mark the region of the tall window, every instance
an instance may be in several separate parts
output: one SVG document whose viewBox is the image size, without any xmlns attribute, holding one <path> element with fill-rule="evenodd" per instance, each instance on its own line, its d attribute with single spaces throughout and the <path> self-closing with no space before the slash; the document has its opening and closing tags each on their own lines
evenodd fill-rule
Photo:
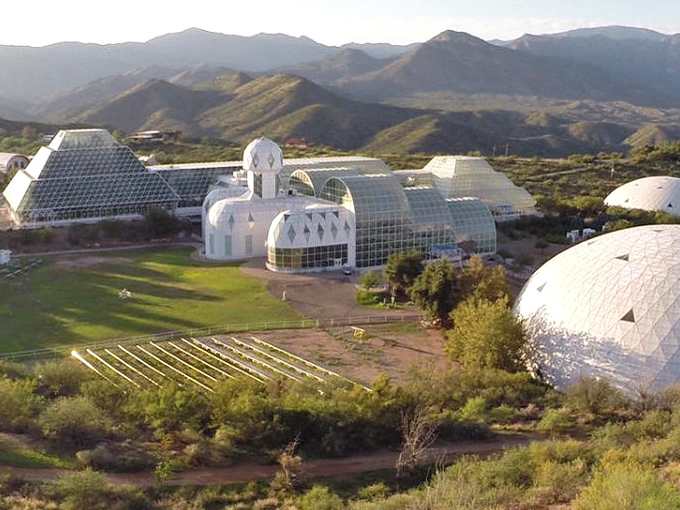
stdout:
<svg viewBox="0 0 680 510">
<path fill-rule="evenodd" d="M 253 252 L 253 236 L 251 235 L 246 235 L 245 238 L 245 255 L 247 256 L 251 256 Z"/>
<path fill-rule="evenodd" d="M 214 255 L 214 234 L 209 234 L 209 251 L 210 255 Z"/>
<path fill-rule="evenodd" d="M 230 235 L 224 237 L 224 246 L 225 256 L 231 256 L 232 254 L 232 239 Z"/>
</svg>

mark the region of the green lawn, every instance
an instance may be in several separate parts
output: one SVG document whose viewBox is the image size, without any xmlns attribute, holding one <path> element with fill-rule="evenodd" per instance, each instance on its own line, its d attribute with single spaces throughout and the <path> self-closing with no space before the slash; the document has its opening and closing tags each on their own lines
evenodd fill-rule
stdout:
<svg viewBox="0 0 680 510">
<path fill-rule="evenodd" d="M 181 248 L 108 252 L 46 259 L 44 265 L 10 283 L 0 279 L 0 352 L 9 352 L 172 330 L 180 330 L 220 324 L 287 320 L 299 317 L 288 305 L 268 294 L 264 282 L 243 274 L 238 265 L 206 266 L 190 261 L 191 247 Z M 132 294 L 132 300 L 124 301 L 119 298 L 119 291 L 126 287 Z M 86 264 L 84 257 L 94 257 L 101 260 L 94 264 Z"/>
</svg>

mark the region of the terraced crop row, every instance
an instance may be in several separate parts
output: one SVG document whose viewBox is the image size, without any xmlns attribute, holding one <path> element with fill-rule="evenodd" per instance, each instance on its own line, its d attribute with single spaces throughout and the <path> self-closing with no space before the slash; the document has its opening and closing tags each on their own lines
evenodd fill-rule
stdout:
<svg viewBox="0 0 680 510">
<path fill-rule="evenodd" d="M 356 383 L 337 373 L 258 338 L 213 337 L 198 339 L 187 339 L 127 346 L 119 345 L 97 350 L 86 349 L 82 352 L 72 351 L 72 356 L 84 365 L 112 383 L 118 385 L 130 385 L 140 388 L 160 387 L 170 382 L 180 385 L 196 386 L 204 391 L 213 392 L 215 384 L 222 380 L 244 378 L 263 383 L 276 378 L 282 378 L 301 383 L 313 383 L 321 386 L 332 384 L 349 388 Z"/>
</svg>

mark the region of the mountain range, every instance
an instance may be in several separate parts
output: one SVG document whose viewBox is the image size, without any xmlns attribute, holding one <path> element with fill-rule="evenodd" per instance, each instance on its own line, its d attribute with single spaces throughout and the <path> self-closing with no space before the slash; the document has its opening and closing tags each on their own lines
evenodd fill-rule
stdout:
<svg viewBox="0 0 680 510">
<path fill-rule="evenodd" d="M 340 47 L 325 46 L 304 37 L 262 34 L 251 37 L 230 36 L 193 29 L 144 42 L 102 46 L 76 43 L 63 43 L 42 48 L 0 47 L 0 116 L 57 123 L 72 122 L 113 127 L 126 131 L 145 129 L 177 129 L 194 136 L 214 136 L 240 142 L 263 133 L 275 137 L 303 136 L 312 141 L 347 149 L 441 152 L 478 150 L 489 152 L 510 143 L 514 153 L 549 155 L 624 149 L 629 145 L 672 140 L 680 136 L 680 36 L 626 27 L 602 27 L 541 36 L 526 35 L 514 41 L 487 42 L 462 32 L 446 31 L 421 44 L 400 47 L 387 44 L 351 44 Z"/>
</svg>

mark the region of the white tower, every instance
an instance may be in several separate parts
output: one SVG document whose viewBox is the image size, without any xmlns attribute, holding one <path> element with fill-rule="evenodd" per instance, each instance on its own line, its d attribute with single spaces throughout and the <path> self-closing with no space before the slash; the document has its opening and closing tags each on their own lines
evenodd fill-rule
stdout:
<svg viewBox="0 0 680 510">
<path fill-rule="evenodd" d="M 283 157 L 281 149 L 276 143 L 269 139 L 265 138 L 260 138 L 253 141 L 246 147 L 243 157 L 243 169 L 247 172 L 248 186 L 253 195 L 265 200 L 276 198 L 279 186 L 279 174 L 283 166 Z"/>
</svg>

